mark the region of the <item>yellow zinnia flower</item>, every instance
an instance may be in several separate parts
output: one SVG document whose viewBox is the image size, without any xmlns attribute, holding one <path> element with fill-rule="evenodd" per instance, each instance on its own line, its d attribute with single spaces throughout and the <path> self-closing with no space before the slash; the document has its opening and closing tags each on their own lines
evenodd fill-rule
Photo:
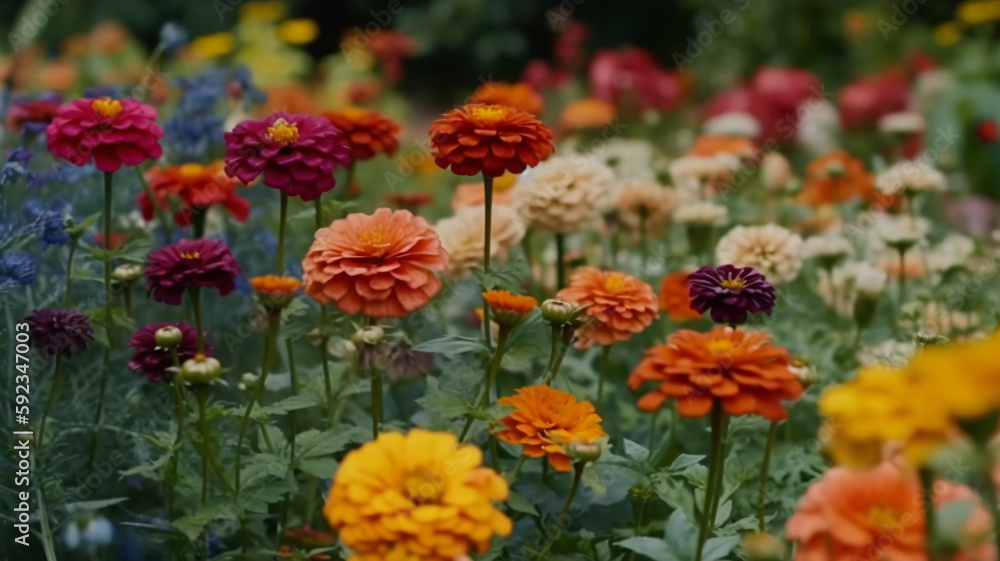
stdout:
<svg viewBox="0 0 1000 561">
<path fill-rule="evenodd" d="M 319 31 L 317 23 L 310 19 L 290 19 L 279 24 L 277 30 L 278 37 L 283 41 L 290 44 L 299 45 L 310 43 L 318 37 Z"/>
<path fill-rule="evenodd" d="M 251 2 L 244 4 L 240 7 L 239 15 L 241 20 L 264 21 L 276 21 L 282 18 L 286 12 L 286 8 L 284 3 L 280 1 L 265 1 L 263 2 Z"/>
<path fill-rule="evenodd" d="M 492 504 L 508 497 L 508 486 L 504 479 L 489 468 L 482 467 L 482 453 L 478 447 L 460 444 L 453 434 L 414 429 L 407 433 L 385 433 L 346 456 L 337 472 L 323 512 L 330 525 L 337 529 L 342 542 L 354 552 L 349 561 L 451 561 L 465 555 L 474 547 L 481 553 L 487 552 L 493 534 L 505 536 L 511 532 L 512 522 Z"/>
<path fill-rule="evenodd" d="M 191 42 L 190 47 L 195 54 L 201 58 L 213 58 L 226 55 L 232 52 L 235 47 L 235 40 L 231 33 L 225 32 L 218 33 L 202 36 L 195 39 Z"/>
<path fill-rule="evenodd" d="M 820 412 L 828 418 L 825 432 L 830 435 L 829 451 L 836 463 L 852 467 L 863 468 L 875 466 L 883 460 L 886 446 L 892 444 L 901 445 L 903 454 L 911 464 L 919 466 L 924 463 L 933 451 L 946 440 L 950 424 L 946 413 L 928 396 L 929 387 L 904 373 L 886 366 L 879 365 L 862 369 L 854 380 L 846 384 L 830 387 L 821 396 L 818 403 Z"/>
</svg>

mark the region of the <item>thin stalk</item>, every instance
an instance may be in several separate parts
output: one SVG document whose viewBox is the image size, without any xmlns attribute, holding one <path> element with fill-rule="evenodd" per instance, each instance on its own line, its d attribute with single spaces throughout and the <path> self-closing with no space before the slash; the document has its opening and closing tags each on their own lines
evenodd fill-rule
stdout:
<svg viewBox="0 0 1000 561">
<path fill-rule="evenodd" d="M 899 261 L 900 265 L 898 281 L 898 317 L 902 317 L 902 310 L 905 303 L 906 289 L 905 258 L 906 250 L 901 247 L 898 251 L 899 255 Z"/>
<path fill-rule="evenodd" d="M 484 174 L 484 231 L 483 262 L 484 274 L 489 275 L 491 268 L 491 261 L 492 247 L 491 243 L 492 223 L 493 183 L 493 177 Z M 490 327 L 490 307 L 484 296 L 483 317 L 483 322 L 484 338 L 487 348 L 492 349 L 492 345 Z"/>
<path fill-rule="evenodd" d="M 78 243 L 79 237 L 75 235 L 71 237 L 69 253 L 67 261 L 67 269 L 65 283 L 63 307 L 68 309 L 71 303 L 72 285 L 72 277 L 74 257 Z"/>
<path fill-rule="evenodd" d="M 509 329 L 501 328 L 497 343 L 497 347 L 492 359 L 489 364 L 483 388 L 477 408 L 481 410 L 486 408 L 489 404 L 490 393 L 500 368 L 510 333 Z M 470 415 L 468 418 L 459 438 L 460 442 L 464 441 L 474 421 L 474 417 Z"/>
<path fill-rule="evenodd" d="M 47 561 L 56 561 L 55 547 L 52 538 L 52 534 L 45 502 L 43 489 L 40 485 L 36 485 L 36 489 L 38 500 L 38 506 L 41 531 L 41 537 L 42 547 Z M 32 454 L 30 459 L 31 467 L 31 471 L 34 472 L 36 468 L 34 459 L 36 455 Z"/>
<path fill-rule="evenodd" d="M 649 436 L 648 441 L 648 445 L 647 449 L 651 451 L 654 448 L 655 444 L 656 427 L 658 418 L 660 411 L 659 407 L 651 413 L 650 418 Z"/>
<path fill-rule="evenodd" d="M 315 217 L 315 223 L 316 231 L 324 227 L 324 224 L 322 210 L 322 202 L 321 197 L 317 197 L 314 201 Z"/>
<path fill-rule="evenodd" d="M 934 484 L 934 474 L 932 470 L 926 466 L 922 466 L 918 471 L 921 483 L 923 498 L 923 505 L 925 518 L 926 536 L 926 550 L 928 554 L 928 558 L 933 561 L 938 558 L 936 547 L 937 527 L 933 488 Z"/>
<path fill-rule="evenodd" d="M 298 396 L 298 381 L 293 342 L 291 339 L 286 339 L 286 350 L 290 376 L 290 384 L 293 396 Z M 290 445 L 290 460 L 293 465 L 295 461 L 295 443 L 298 425 L 297 411 L 293 410 L 289 412 L 289 419 L 291 436 Z"/>
<path fill-rule="evenodd" d="M 724 412 L 719 401 L 715 400 L 711 415 L 711 446 L 707 484 L 703 505 L 696 550 L 694 561 L 700 561 L 706 540 L 714 521 L 712 519 L 718 495 L 719 472 L 723 470 L 723 460 L 721 456 L 723 448 Z"/>
<path fill-rule="evenodd" d="M 204 507 L 207 501 L 208 491 L 208 475 L 210 450 L 209 437 L 209 431 L 207 423 L 206 405 L 207 397 L 207 388 L 199 388 L 195 391 L 198 405 L 198 422 L 201 435 L 202 445 L 201 488 L 201 506 Z"/>
<path fill-rule="evenodd" d="M 175 514 L 173 508 L 174 487 L 177 481 L 177 471 L 178 457 L 180 453 L 184 431 L 184 424 L 186 416 L 186 399 L 184 393 L 184 387 L 179 373 L 174 373 L 171 382 L 174 392 L 176 405 L 177 427 L 174 443 L 174 452 L 171 457 L 169 470 L 170 476 L 168 491 L 169 500 L 167 509 L 169 520 L 173 521 Z M 176 346 L 170 348 L 170 353 L 174 367 L 179 369 L 180 365 L 179 357 Z"/>
<path fill-rule="evenodd" d="M 523 467 L 528 459 L 528 456 L 522 454 L 518 460 L 514 468 L 510 473 L 506 475 L 505 479 L 510 483 L 514 482 L 517 478 Z"/>
<path fill-rule="evenodd" d="M 172 224 L 168 219 L 153 192 L 139 166 L 134 167 L 142 185 L 143 189 L 149 200 L 159 223 L 166 233 L 168 242 L 173 240 Z"/>
<path fill-rule="evenodd" d="M 383 420 L 383 390 L 382 371 L 376 368 L 367 368 L 371 379 L 371 386 L 373 438 L 378 438 L 380 424 Z"/>
<path fill-rule="evenodd" d="M 579 488 L 585 466 L 585 462 L 577 462 L 574 466 L 574 478 L 565 504 L 557 520 L 557 526 L 561 529 L 566 524 L 569 512 Z M 555 539 L 549 539 L 543 549 L 537 554 L 536 559 L 539 560 L 544 559 L 554 543 Z"/>
<path fill-rule="evenodd" d="M 602 345 L 601 357 L 599 365 L 599 378 L 597 398 L 596 402 L 600 403 L 602 400 L 605 379 L 607 375 L 607 371 L 610 367 L 610 355 L 611 345 Z"/>
<path fill-rule="evenodd" d="M 769 426 L 762 464 L 760 473 L 757 510 L 758 520 L 758 529 L 760 533 L 765 533 L 765 517 L 766 493 L 766 488 L 769 475 L 770 464 L 778 426 L 777 421 L 771 421 Z"/>
<path fill-rule="evenodd" d="M 555 240 L 557 252 L 556 264 L 557 276 L 557 281 L 556 292 L 566 286 L 565 259 L 565 236 L 562 234 L 555 234 Z"/>
<path fill-rule="evenodd" d="M 200 287 L 195 286 L 188 289 L 189 294 L 196 325 L 196 333 L 198 352 L 204 355 L 206 347 L 204 336 L 204 322 L 202 304 L 201 305 Z"/>
<path fill-rule="evenodd" d="M 655 468 L 662 467 L 670 457 L 671 453 L 676 450 L 678 426 L 679 420 L 676 408 L 676 400 L 671 399 L 666 403 L 669 409 L 670 423 L 669 433 L 666 441 L 664 444 L 653 458 L 652 465 Z"/>
<path fill-rule="evenodd" d="M 204 238 L 208 208 L 191 208 L 192 216 L 192 231 L 194 239 L 200 239 Z"/>
<path fill-rule="evenodd" d="M 106 331 L 107 344 L 104 349 L 102 363 L 102 372 L 99 387 L 98 403 L 95 412 L 94 423 L 94 430 L 89 457 L 88 465 L 92 465 L 95 458 L 99 440 L 99 434 L 98 427 L 102 418 L 107 381 L 110 375 L 113 323 L 113 298 L 111 282 L 111 238 L 113 187 L 113 172 L 104 172 L 104 212 L 103 216 L 104 226 L 104 285 L 105 297 L 104 320 Z"/>
<path fill-rule="evenodd" d="M 280 208 L 277 255 L 277 274 L 283 275 L 285 270 L 285 253 L 286 231 L 288 208 L 288 195 L 282 191 L 280 195 Z"/>
<path fill-rule="evenodd" d="M 321 342 L 320 349 L 321 358 L 324 377 L 324 387 L 327 409 L 327 419 L 332 425 L 334 414 L 334 404 L 332 384 L 329 366 L 329 359 L 326 347 L 327 339 L 324 337 Z M 318 230 L 324 227 L 321 197 L 314 200 L 315 206 L 315 221 L 316 229 Z M 327 314 L 325 306 L 320 302 L 320 314 L 321 318 L 325 318 Z"/>
<path fill-rule="evenodd" d="M 352 188 L 354 181 L 356 160 L 352 159 L 348 165 L 345 184 L 344 190 L 345 196 L 345 200 L 350 200 L 353 196 L 352 192 Z"/>
<path fill-rule="evenodd" d="M 253 407 L 260 398 L 269 372 L 271 357 L 277 334 L 279 323 L 278 319 L 272 319 L 267 332 L 261 367 L 261 374 L 258 380 L 245 409 L 240 425 L 235 453 L 235 471 L 234 479 L 236 494 L 240 491 L 240 483 L 242 451 L 246 431 L 250 423 L 250 419 Z"/>
<path fill-rule="evenodd" d="M 550 358 L 543 381 L 543 385 L 551 385 L 559 371 L 563 359 L 569 347 L 569 343 L 568 338 L 572 337 L 574 330 L 572 326 L 568 325 L 552 325 Z"/>
<path fill-rule="evenodd" d="M 134 320 L 134 314 L 132 300 L 132 287 L 130 283 L 129 285 L 125 286 L 122 292 L 126 313 L 128 314 L 129 318 Z"/>
<path fill-rule="evenodd" d="M 56 355 L 53 373 L 53 379 L 50 388 L 48 398 L 45 403 L 38 433 L 38 444 L 40 448 L 45 445 L 44 436 L 47 419 L 55 402 L 63 382 L 62 355 Z"/>
<path fill-rule="evenodd" d="M 647 235 L 648 211 L 644 206 L 639 208 L 639 244 L 641 263 L 641 269 L 644 275 L 645 274 L 648 256 L 648 244 Z"/>
<path fill-rule="evenodd" d="M 524 254 L 527 268 L 528 268 L 528 274 L 527 283 L 528 281 L 529 294 L 535 295 L 536 285 L 534 277 L 534 257 L 531 245 L 531 230 L 527 229 L 521 243 L 522 250 Z"/>
</svg>

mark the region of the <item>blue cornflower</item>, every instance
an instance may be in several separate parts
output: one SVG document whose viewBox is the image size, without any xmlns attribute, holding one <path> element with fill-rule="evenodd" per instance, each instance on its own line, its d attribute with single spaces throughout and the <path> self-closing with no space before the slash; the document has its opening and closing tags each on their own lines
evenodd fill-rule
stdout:
<svg viewBox="0 0 1000 561">
<path fill-rule="evenodd" d="M 0 170 L 0 185 L 4 186 L 13 184 L 22 178 L 27 177 L 30 182 L 37 175 L 27 170 L 28 163 L 30 162 L 32 155 L 30 151 L 24 148 L 18 147 L 11 151 L 5 164 Z"/>
<path fill-rule="evenodd" d="M 234 76 L 234 80 L 240 86 L 240 91 L 246 100 L 252 103 L 263 103 L 267 97 L 265 93 L 253 84 L 250 70 L 247 66 L 241 65 L 236 70 Z"/>
<path fill-rule="evenodd" d="M 24 286 L 29 284 L 34 281 L 37 269 L 37 263 L 35 259 L 29 255 L 21 253 L 9 252 L 5 252 L 0 258 L 0 291 L 5 291 L 16 286 Z"/>
<path fill-rule="evenodd" d="M 160 41 L 166 51 L 173 51 L 185 45 L 188 41 L 188 33 L 184 28 L 175 22 L 166 22 L 161 28 L 159 34 Z"/>
<path fill-rule="evenodd" d="M 191 78 L 179 78 L 175 83 L 176 87 L 181 88 L 184 92 L 178 104 L 179 111 L 188 114 L 199 112 L 210 112 L 215 108 L 216 104 L 226 93 L 225 72 L 219 69 L 209 69 Z"/>
<path fill-rule="evenodd" d="M 121 99 L 123 96 L 123 88 L 120 86 L 99 86 L 95 87 L 89 87 L 84 90 L 83 97 L 88 98 L 94 98 L 109 97 L 115 99 Z"/>
<path fill-rule="evenodd" d="M 168 142 L 185 155 L 196 156 L 206 153 L 210 145 L 224 142 L 222 126 L 224 121 L 222 117 L 209 114 L 186 115 L 179 113 L 168 119 L 164 125 L 164 136 Z"/>
<path fill-rule="evenodd" d="M 83 166 L 79 166 L 63 163 L 53 165 L 51 172 L 46 174 L 46 181 L 52 181 L 72 185 L 87 177 L 97 174 L 98 170 L 92 160 Z"/>
<path fill-rule="evenodd" d="M 24 213 L 29 222 L 33 225 L 45 248 L 55 245 L 64 245 L 70 242 L 70 236 L 66 231 L 66 220 L 65 205 L 56 203 L 47 208 L 39 201 L 35 199 L 29 199 L 24 206 Z"/>
</svg>

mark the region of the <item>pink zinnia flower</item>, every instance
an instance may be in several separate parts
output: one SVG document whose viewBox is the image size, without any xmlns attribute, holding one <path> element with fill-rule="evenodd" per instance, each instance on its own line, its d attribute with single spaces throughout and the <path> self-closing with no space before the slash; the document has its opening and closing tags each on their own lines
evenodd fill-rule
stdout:
<svg viewBox="0 0 1000 561">
<path fill-rule="evenodd" d="M 156 123 L 157 114 L 156 110 L 133 99 L 116 100 L 104 97 L 97 99 L 82 98 L 60 107 L 55 117 L 46 129 L 48 148 L 55 156 L 63 158 L 78 166 L 83 166 L 93 157 L 99 170 L 109 172 L 117 171 L 123 164 L 133 166 L 161 156 L 162 149 L 158 142 L 164 132 Z"/>
<path fill-rule="evenodd" d="M 235 289 L 234 278 L 243 271 L 226 244 L 220 241 L 199 239 L 197 240 L 186 240 L 167 246 L 148 255 L 145 268 L 148 293 L 153 299 L 171 305 L 181 305 L 184 293 L 190 288 L 199 287 L 216 289 L 223 297 Z"/>
<path fill-rule="evenodd" d="M 334 170 L 338 165 L 345 166 L 350 163 L 350 147 L 343 141 L 341 132 L 327 120 L 308 115 L 277 112 L 260 121 L 247 120 L 237 125 L 233 131 L 224 135 L 226 147 L 226 174 L 248 184 L 262 174 L 264 183 L 291 196 L 297 196 L 305 200 L 313 200 L 335 187 Z"/>
</svg>

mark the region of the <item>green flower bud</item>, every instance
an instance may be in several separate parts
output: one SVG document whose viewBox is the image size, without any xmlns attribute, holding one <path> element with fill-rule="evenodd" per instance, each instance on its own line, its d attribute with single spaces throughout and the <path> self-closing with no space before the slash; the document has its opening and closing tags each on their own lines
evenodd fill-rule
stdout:
<svg viewBox="0 0 1000 561">
<path fill-rule="evenodd" d="M 220 362 L 216 359 L 199 353 L 194 358 L 186 360 L 181 367 L 181 378 L 185 383 L 194 384 L 208 384 L 220 377 L 222 373 L 222 368 Z"/>
<path fill-rule="evenodd" d="M 174 326 L 168 326 L 157 329 L 154 335 L 155 341 L 158 346 L 166 348 L 173 348 L 178 346 L 182 341 L 183 335 L 180 329 Z"/>
</svg>

